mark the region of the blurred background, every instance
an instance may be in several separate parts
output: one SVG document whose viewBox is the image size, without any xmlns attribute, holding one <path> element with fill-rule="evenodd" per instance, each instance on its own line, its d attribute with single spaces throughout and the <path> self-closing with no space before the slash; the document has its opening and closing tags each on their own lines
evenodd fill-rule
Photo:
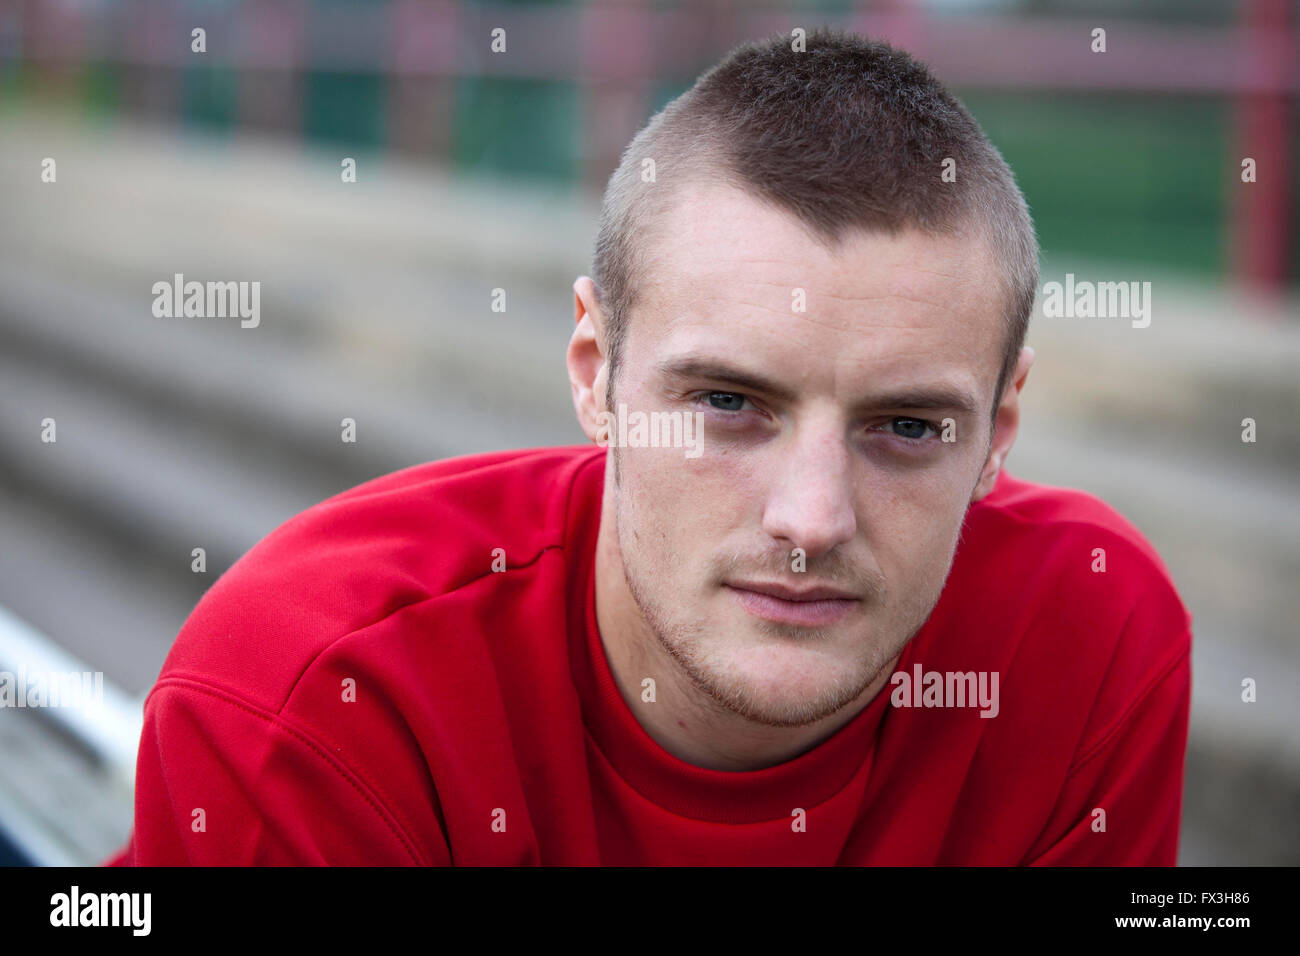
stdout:
<svg viewBox="0 0 1300 956">
<path fill-rule="evenodd" d="M 897 0 L 886 2 L 461 2 L 457 0 L 0 0 L 0 669 L 102 670 L 107 680 L 103 710 L 0 709 L 0 863 L 97 863 L 119 847 L 131 823 L 131 776 L 142 701 L 183 621 L 206 588 L 245 550 L 295 512 L 367 478 L 426 460 L 484 450 L 580 442 L 563 367 L 575 276 L 589 272 L 600 193 L 627 142 L 650 116 L 739 41 L 831 24 L 889 40 L 922 57 L 963 98 L 1017 173 L 1040 231 L 1043 282 L 1076 278 L 1152 282 L 1152 324 L 1034 317 L 1028 339 L 1038 353 L 1012 473 L 1100 494 L 1138 525 L 1163 555 L 1195 620 L 1193 706 L 1180 862 L 1190 865 L 1300 863 L 1300 507 L 1300 244 L 1297 239 L 1300 55 L 1296 6 L 1284 0 Z M 236 319 L 156 319 L 152 283 L 186 279 L 261 281 L 261 325 L 245 330 Z M 340 441 L 342 419 L 356 420 L 357 442 Z M 1257 441 L 1242 442 L 1243 418 L 1256 420 Z M 507 290 L 506 312 L 491 310 L 494 288 Z M 1095 28 L 1106 30 L 1106 53 L 1091 52 Z M 1257 682 L 1257 701 L 1242 702 L 1243 679 Z M 506 51 L 489 49 L 495 27 L 505 29 Z M 56 421 L 57 442 L 42 441 L 44 419 Z M 1255 159 L 1255 182 L 1241 181 L 1244 158 Z"/>
</svg>

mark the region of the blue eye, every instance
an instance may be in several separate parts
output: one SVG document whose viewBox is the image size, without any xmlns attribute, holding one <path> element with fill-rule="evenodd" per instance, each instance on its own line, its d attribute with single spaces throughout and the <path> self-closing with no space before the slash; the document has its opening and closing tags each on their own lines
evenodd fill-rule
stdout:
<svg viewBox="0 0 1300 956">
<path fill-rule="evenodd" d="M 912 418 L 895 418 L 890 423 L 891 429 L 895 435 L 913 441 L 919 441 L 925 438 L 927 429 L 937 432 L 937 428 L 931 423 L 924 420 Z"/>
<path fill-rule="evenodd" d="M 720 410 L 731 411 L 738 411 L 742 409 L 745 401 L 745 397 L 735 393 L 717 392 L 710 392 L 707 398 L 711 406 Z"/>
</svg>

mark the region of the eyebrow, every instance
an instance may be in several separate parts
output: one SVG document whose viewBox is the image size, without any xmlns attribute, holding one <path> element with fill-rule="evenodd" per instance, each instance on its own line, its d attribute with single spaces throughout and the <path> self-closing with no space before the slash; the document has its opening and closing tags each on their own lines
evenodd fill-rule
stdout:
<svg viewBox="0 0 1300 956">
<path fill-rule="evenodd" d="M 734 386 L 787 403 L 794 402 L 798 396 L 791 389 L 759 374 L 721 362 L 691 357 L 665 360 L 657 364 L 656 369 L 662 375 L 671 379 L 702 379 Z M 967 391 L 944 384 L 908 387 L 892 392 L 884 392 L 864 397 L 855 402 L 855 411 L 887 409 L 926 409 L 955 410 L 971 414 L 977 412 L 977 402 Z"/>
</svg>

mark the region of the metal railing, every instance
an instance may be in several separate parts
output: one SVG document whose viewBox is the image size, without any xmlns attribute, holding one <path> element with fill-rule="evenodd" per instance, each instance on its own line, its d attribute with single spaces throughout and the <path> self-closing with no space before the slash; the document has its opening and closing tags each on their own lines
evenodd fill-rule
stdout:
<svg viewBox="0 0 1300 956">
<path fill-rule="evenodd" d="M 0 776 L 0 832 L 22 859 L 34 865 L 81 865 L 96 861 L 104 847 L 85 845 L 78 835 L 86 832 L 84 820 L 68 821 L 68 807 L 69 774 L 86 788 L 82 799 L 95 800 L 100 793 L 116 805 L 110 816 L 120 815 L 123 794 L 129 795 L 133 786 L 136 757 L 141 730 L 143 700 L 130 696 L 6 609 L 0 606 L 0 739 L 5 745 L 4 769 Z M 74 764 L 65 763 L 57 775 L 33 755 L 41 755 L 58 740 L 71 743 L 85 759 Z M 38 740 L 31 733 L 31 725 L 16 726 L 20 711 L 35 718 L 54 732 Z"/>
</svg>

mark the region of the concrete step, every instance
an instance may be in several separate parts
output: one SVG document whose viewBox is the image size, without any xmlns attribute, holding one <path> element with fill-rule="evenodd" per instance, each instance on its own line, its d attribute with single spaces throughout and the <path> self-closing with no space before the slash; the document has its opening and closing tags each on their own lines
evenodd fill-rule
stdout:
<svg viewBox="0 0 1300 956">
<path fill-rule="evenodd" d="M 209 562 L 207 574 L 193 573 L 187 552 L 176 552 L 165 558 L 147 552 L 116 528 L 85 520 L 59 502 L 5 482 L 0 491 L 0 606 L 24 620 L 132 696 L 141 696 L 151 687 L 177 632 L 201 595 L 224 568 Z"/>
<path fill-rule="evenodd" d="M 314 334 L 296 334 L 272 321 L 248 330 L 219 319 L 155 319 L 146 295 L 135 296 L 80 269 L 65 275 L 44 260 L 0 257 L 0 336 L 34 361 L 94 379 L 192 422 L 195 428 L 217 425 L 254 440 L 267 441 L 328 467 L 349 468 L 356 451 L 369 462 L 364 471 L 399 467 L 428 459 L 483 450 L 583 440 L 573 418 L 562 356 L 569 330 L 557 328 L 530 334 L 530 308 L 537 300 L 522 292 L 512 318 L 494 324 L 492 319 L 457 332 L 448 319 L 427 325 L 420 338 L 357 328 L 317 328 Z M 448 312 L 466 311 L 464 288 L 441 276 L 429 285 L 447 290 Z M 345 416 L 357 420 L 359 440 L 353 449 L 341 445 L 339 423 Z"/>
</svg>

